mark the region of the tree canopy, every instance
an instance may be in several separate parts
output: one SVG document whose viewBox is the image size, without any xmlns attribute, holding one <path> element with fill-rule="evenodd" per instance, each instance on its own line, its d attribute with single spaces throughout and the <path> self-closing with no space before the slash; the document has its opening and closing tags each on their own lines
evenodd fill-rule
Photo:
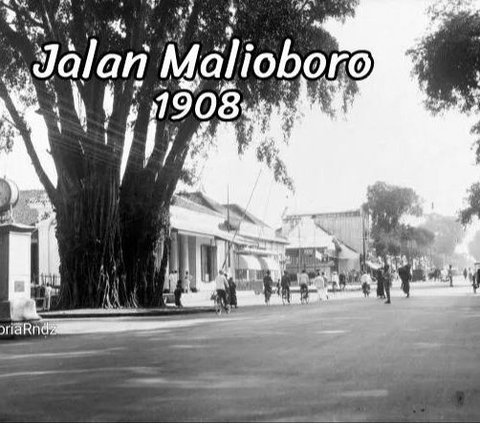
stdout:
<svg viewBox="0 0 480 423">
<path fill-rule="evenodd" d="M 413 189 L 391 185 L 379 181 L 367 188 L 367 201 L 363 207 L 370 217 L 371 221 L 371 234 L 375 251 L 380 256 L 392 255 L 393 256 L 404 255 L 408 257 L 423 254 L 425 250 L 434 240 L 434 234 L 427 229 L 414 227 L 402 222 L 403 218 L 407 216 L 420 216 L 422 212 L 421 201 Z"/>
<path fill-rule="evenodd" d="M 455 217 L 451 216 L 444 216 L 437 214 L 430 214 L 426 216 L 425 222 L 420 226 L 432 232 L 436 236 L 432 245 L 432 252 L 436 255 L 441 256 L 443 258 L 448 259 L 454 256 L 456 247 L 462 240 L 464 236 L 464 231 L 461 225 Z"/>
<path fill-rule="evenodd" d="M 426 95 L 425 102 L 427 109 L 436 114 L 449 109 L 456 109 L 464 113 L 479 115 L 480 109 L 480 13 L 477 3 L 467 0 L 443 0 L 429 10 L 431 24 L 428 31 L 408 53 L 414 62 L 413 74 L 417 77 L 421 88 Z M 463 224 L 469 223 L 474 216 L 480 216 L 480 184 L 475 184 L 469 189 L 466 208 L 460 212 L 460 218 Z M 476 163 L 480 165 L 480 120 L 472 129 L 472 134 L 476 135 L 475 147 Z"/>
<path fill-rule="evenodd" d="M 469 252 L 473 257 L 476 261 L 480 261 L 480 231 L 477 231 L 474 236 L 472 240 L 469 242 L 468 246 L 468 250 Z"/>
<path fill-rule="evenodd" d="M 299 78 L 286 81 L 235 78 L 229 81 L 198 79 L 191 81 L 171 79 L 160 80 L 156 72 L 166 42 L 175 42 L 182 54 L 194 42 L 200 42 L 205 52 L 212 50 L 224 52 L 233 36 L 254 43 L 258 50 L 276 51 L 286 37 L 293 37 L 295 50 L 303 55 L 314 49 L 328 53 L 339 49 L 338 41 L 324 28 L 327 21 L 352 16 L 359 0 L 265 0 L 260 2 L 251 0 L 139 0 L 123 1 L 12 0 L 0 3 L 0 97 L 3 101 L 1 131 L 16 131 L 21 136 L 37 173 L 55 208 L 61 262 L 62 304 L 66 307 L 93 306 L 113 306 L 147 304 L 161 292 L 168 247 L 168 208 L 180 177 L 189 177 L 188 161 L 204 153 L 213 141 L 219 120 L 203 123 L 191 115 L 180 121 L 155 120 L 155 93 L 165 90 L 173 92 L 186 87 L 195 93 L 207 89 L 219 92 L 227 88 L 237 88 L 243 93 L 242 116 L 233 123 L 239 154 L 254 145 L 257 150 L 257 158 L 271 168 L 277 181 L 293 186 L 279 153 L 278 141 L 268 137 L 272 116 L 280 116 L 284 133 L 283 141 L 288 142 L 294 122 L 300 115 L 298 103 L 303 90 L 311 104 L 319 104 L 324 114 L 333 115 L 337 110 L 337 98 L 345 109 L 358 88 L 342 71 L 334 82 L 323 79 L 308 81 Z M 151 63 L 142 82 L 133 79 L 103 80 L 95 76 L 87 80 L 66 80 L 56 76 L 47 80 L 31 78 L 31 63 L 43 61 L 42 44 L 53 41 L 60 42 L 62 51 L 85 52 L 90 36 L 99 39 L 97 62 L 102 54 L 113 51 L 149 51 Z M 39 159 L 25 114 L 28 109 L 36 110 L 44 119 L 52 156 L 58 180 L 52 182 Z M 154 148 L 148 148 L 150 139 Z"/>
</svg>

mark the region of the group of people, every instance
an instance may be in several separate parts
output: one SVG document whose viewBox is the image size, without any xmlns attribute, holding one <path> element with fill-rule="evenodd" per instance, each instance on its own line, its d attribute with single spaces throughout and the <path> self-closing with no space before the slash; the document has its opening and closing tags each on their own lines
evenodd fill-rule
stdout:
<svg viewBox="0 0 480 423">
<path fill-rule="evenodd" d="M 215 280 L 215 285 L 216 293 L 220 299 L 224 308 L 228 306 L 238 308 L 236 290 L 236 285 L 232 277 L 229 277 L 227 273 L 221 270 L 220 270 Z M 181 298 L 183 292 L 189 292 L 184 290 L 184 286 L 181 280 L 178 280 L 176 287 L 174 291 L 175 305 L 178 307 L 182 307 Z M 176 275 L 176 272 L 172 273 Z"/>
<path fill-rule="evenodd" d="M 184 293 L 189 293 L 191 290 L 191 286 L 192 278 L 187 269 L 183 277 L 179 274 L 177 270 L 174 269 L 170 271 L 168 278 L 168 286 L 165 287 L 164 292 L 169 293 L 175 292 L 175 290 L 180 289 Z"/>
<path fill-rule="evenodd" d="M 384 299 L 386 304 L 391 304 L 391 298 L 390 291 L 394 277 L 394 275 L 389 265 L 387 264 L 382 268 L 376 270 L 375 276 L 377 283 L 377 298 Z M 399 277 L 401 281 L 401 288 L 408 299 L 410 296 L 410 284 L 412 277 L 411 268 L 409 264 L 403 266 L 398 268 L 397 271 Z M 366 272 L 363 273 L 361 281 L 363 279 L 362 288 L 364 287 L 363 283 L 368 283 L 368 279 L 372 278 L 364 276 Z"/>
<path fill-rule="evenodd" d="M 222 270 L 220 270 L 215 280 L 215 286 L 217 295 L 220 299 L 224 308 L 227 308 L 228 306 L 237 308 L 238 306 L 237 302 L 236 287 L 233 277 L 229 277 L 227 273 Z"/>
<path fill-rule="evenodd" d="M 292 281 L 291 277 L 286 270 L 277 284 L 277 291 L 278 295 L 285 296 L 286 301 L 290 303 L 291 294 L 290 293 L 291 281 Z M 321 273 L 317 270 L 315 278 L 313 279 L 313 283 L 324 298 L 328 298 L 327 291 L 328 282 L 324 272 Z M 273 282 L 270 271 L 267 271 L 263 279 L 265 302 L 268 306 L 273 290 Z M 298 278 L 298 284 L 300 288 L 300 292 L 308 297 L 309 293 L 310 277 L 304 268 Z"/>
<path fill-rule="evenodd" d="M 480 285 L 480 268 L 473 272 L 471 268 L 468 268 L 468 271 L 465 267 L 463 273 L 465 280 L 467 280 L 467 276 L 472 286 L 475 294 L 477 289 Z"/>
</svg>

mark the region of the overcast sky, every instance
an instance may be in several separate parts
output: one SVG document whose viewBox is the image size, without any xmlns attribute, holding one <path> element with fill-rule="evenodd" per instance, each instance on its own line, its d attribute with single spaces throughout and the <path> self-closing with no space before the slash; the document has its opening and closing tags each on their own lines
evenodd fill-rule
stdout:
<svg viewBox="0 0 480 423">
<path fill-rule="evenodd" d="M 318 109 L 305 112 L 305 119 L 295 128 L 291 144 L 285 153 L 285 159 L 296 186 L 296 193 L 294 197 L 281 187 L 271 184 L 272 178 L 267 171 L 263 171 L 252 201 L 252 211 L 272 224 L 277 223 L 285 206 L 292 212 L 331 211 L 358 208 L 365 200 L 367 186 L 379 180 L 414 188 L 425 201 L 425 211 L 430 211 L 432 202 L 436 212 L 452 215 L 461 208 L 466 188 L 480 176 L 479 169 L 473 165 L 474 158 L 471 146 L 474 140 L 469 131 L 475 119 L 452 112 L 434 118 L 423 108 L 421 94 L 415 81 L 411 77 L 411 62 L 404 54 L 425 31 L 428 21 L 425 11 L 429 2 L 420 0 L 362 0 L 354 19 L 350 19 L 343 25 L 332 26 L 342 48 L 347 50 L 370 49 L 375 60 L 375 67 L 371 76 L 360 84 L 360 93 L 349 113 L 333 121 L 323 116 Z M 226 183 L 230 183 L 230 199 L 243 204 L 247 202 L 260 167 L 254 164 L 253 153 L 239 161 L 236 155 L 231 132 L 226 130 L 216 153 L 208 162 L 203 173 L 203 185 L 208 194 L 224 200 L 226 196 Z"/>
<path fill-rule="evenodd" d="M 360 83 L 360 92 L 348 114 L 333 121 L 322 115 L 318 109 L 306 110 L 304 119 L 295 127 L 290 146 L 284 150 L 284 157 L 296 187 L 295 197 L 283 187 L 274 183 L 269 170 L 263 170 L 250 207 L 252 212 L 272 225 L 278 225 L 286 205 L 290 212 L 307 212 L 338 211 L 357 208 L 364 202 L 367 186 L 378 180 L 414 188 L 425 201 L 425 210 L 430 211 L 433 202 L 435 212 L 452 215 L 461 208 L 466 189 L 480 177 L 479 168 L 474 166 L 474 157 L 471 147 L 474 140 L 469 131 L 475 119 L 453 112 L 433 118 L 422 106 L 422 95 L 411 75 L 411 62 L 404 54 L 424 32 L 428 21 L 425 12 L 429 0 L 362 0 L 355 18 L 347 20 L 344 25 L 337 24 L 330 26 L 340 42 L 341 48 L 347 50 L 366 49 L 371 51 L 375 61 L 374 71 L 368 79 Z M 261 166 L 256 163 L 253 151 L 240 160 L 237 156 L 232 132 L 228 126 L 220 131 L 218 145 L 201 171 L 201 183 L 194 188 L 203 188 L 208 195 L 220 201 L 226 201 L 227 184 L 230 188 L 230 201 L 246 205 Z M 41 187 L 20 139 L 11 155 L 0 157 L 0 172 L 15 180 L 21 189 Z M 41 158 L 48 161 L 41 121 L 31 115 L 30 122 L 33 128 Z"/>
</svg>

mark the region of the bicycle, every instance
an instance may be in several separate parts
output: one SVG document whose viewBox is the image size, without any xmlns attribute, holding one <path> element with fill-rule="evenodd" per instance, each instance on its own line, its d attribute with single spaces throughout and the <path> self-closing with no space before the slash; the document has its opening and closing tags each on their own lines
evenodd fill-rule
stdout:
<svg viewBox="0 0 480 423">
<path fill-rule="evenodd" d="M 285 289 L 287 288 L 282 288 L 282 290 L 281 292 L 283 305 L 287 304 L 286 303 L 290 304 L 290 295 L 289 290 Z"/>
<path fill-rule="evenodd" d="M 300 292 L 300 296 L 301 304 L 308 304 L 309 300 L 308 288 L 301 288 Z"/>
<path fill-rule="evenodd" d="M 216 315 L 221 315 L 223 309 L 228 315 L 230 313 L 231 309 L 230 304 L 224 305 L 221 297 L 216 293 L 216 292 L 212 294 L 211 298 L 214 302 L 214 306 Z"/>
</svg>

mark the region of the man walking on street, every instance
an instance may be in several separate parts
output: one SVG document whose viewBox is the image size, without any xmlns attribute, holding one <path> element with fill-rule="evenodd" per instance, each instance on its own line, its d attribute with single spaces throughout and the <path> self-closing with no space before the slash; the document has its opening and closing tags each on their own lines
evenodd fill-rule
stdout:
<svg viewBox="0 0 480 423">
<path fill-rule="evenodd" d="M 391 280 L 391 276 L 389 266 L 387 263 L 384 268 L 383 275 L 384 288 L 387 300 L 386 302 L 385 300 L 385 304 L 390 304 L 391 302 L 390 294 Z"/>
<path fill-rule="evenodd" d="M 410 282 L 411 278 L 410 265 L 408 264 L 398 269 L 398 273 L 402 282 L 402 288 L 407 298 L 409 298 Z"/>
<path fill-rule="evenodd" d="M 450 282 L 450 287 L 453 287 L 453 271 L 451 263 L 449 266 L 448 273 L 448 278 Z"/>
<path fill-rule="evenodd" d="M 285 271 L 284 274 L 281 279 L 281 283 L 282 295 L 286 295 L 286 297 L 289 304 L 290 302 L 290 278 L 287 271 Z"/>
</svg>

